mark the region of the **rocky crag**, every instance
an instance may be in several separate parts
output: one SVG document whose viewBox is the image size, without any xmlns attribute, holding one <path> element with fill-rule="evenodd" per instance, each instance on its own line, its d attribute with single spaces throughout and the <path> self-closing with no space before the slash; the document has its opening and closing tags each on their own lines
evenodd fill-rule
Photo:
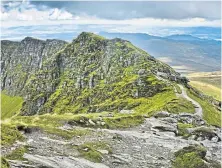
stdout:
<svg viewBox="0 0 222 168">
<path fill-rule="evenodd" d="M 98 168 L 127 167 L 219 167 L 221 141 L 220 132 L 220 114 L 218 105 L 205 101 L 203 96 L 199 96 L 188 84 L 188 80 L 182 77 L 169 66 L 157 60 L 142 50 L 134 46 L 130 42 L 120 39 L 108 40 L 92 33 L 83 32 L 70 43 L 59 40 L 48 40 L 44 41 L 28 37 L 20 42 L 1 41 L 1 76 L 2 100 L 7 107 L 2 107 L 2 114 L 7 113 L 7 118 L 2 118 L 2 134 L 1 139 L 3 156 L 2 161 L 5 167 L 79 167 L 83 168 L 94 167 Z"/>
</svg>

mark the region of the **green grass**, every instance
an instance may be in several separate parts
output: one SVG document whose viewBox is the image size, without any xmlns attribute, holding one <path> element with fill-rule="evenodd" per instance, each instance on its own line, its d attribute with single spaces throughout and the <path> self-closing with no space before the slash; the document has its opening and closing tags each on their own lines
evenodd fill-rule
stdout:
<svg viewBox="0 0 222 168">
<path fill-rule="evenodd" d="M 208 168 L 207 164 L 203 160 L 206 154 L 206 149 L 201 146 L 196 146 L 190 145 L 192 146 L 184 147 L 184 148 L 180 150 L 175 153 L 175 157 L 176 157 L 172 164 L 173 166 L 173 168 Z"/>
<path fill-rule="evenodd" d="M 20 110 L 22 106 L 23 100 L 23 98 L 18 96 L 9 96 L 2 92 L 1 95 L 1 119 L 4 119 L 9 118 L 19 113 Z"/>
<path fill-rule="evenodd" d="M 189 113 L 194 113 L 195 111 L 194 105 L 191 102 L 184 98 L 177 98 L 175 99 L 174 99 L 168 103 L 166 105 L 164 108 L 164 110 L 168 111 L 168 112 L 177 114 L 180 113 L 184 112 Z"/>
<path fill-rule="evenodd" d="M 104 118 L 105 123 L 106 123 L 105 127 L 108 128 L 126 128 L 142 124 L 144 121 L 144 117 L 138 115 L 136 116 L 131 115 L 127 116 L 123 116 L 125 115 L 121 116 L 118 116 L 110 118 Z"/>
<path fill-rule="evenodd" d="M 221 112 L 217 110 L 214 106 L 206 101 L 203 100 L 198 97 L 193 93 L 189 90 L 187 90 L 187 93 L 189 97 L 190 97 L 199 103 L 203 109 L 203 116 L 204 120 L 206 120 L 208 124 L 216 126 L 221 127 Z"/>
<path fill-rule="evenodd" d="M 210 84 L 209 84 L 202 82 L 196 81 L 192 81 L 191 80 L 190 85 L 199 90 L 203 92 L 203 93 L 213 97 L 214 98 L 218 100 L 221 100 L 221 89 Z"/>
<path fill-rule="evenodd" d="M 24 138 L 20 132 L 18 131 L 16 127 L 9 124 L 1 124 L 1 145 L 4 146 L 9 146 L 11 145 L 17 140 L 23 141 L 24 139 Z"/>
<path fill-rule="evenodd" d="M 91 119 L 95 124 L 98 119 L 102 117 L 103 118 L 103 122 L 106 124 L 102 126 L 96 125 L 94 127 L 115 128 L 124 128 L 134 126 L 143 123 L 144 119 L 144 117 L 140 115 L 135 114 L 135 115 L 122 114 L 116 113 L 112 114 L 115 116 L 111 117 L 106 116 L 110 113 L 104 112 L 103 113 L 99 113 L 79 114 L 75 114 L 77 115 L 69 114 L 59 115 L 53 114 L 55 115 L 48 114 L 36 116 L 18 116 L 9 121 L 8 122 L 12 124 L 14 126 L 23 125 L 29 127 L 38 127 L 45 131 L 49 133 L 54 133 L 61 136 L 69 138 L 69 136 L 76 134 L 76 135 L 81 134 L 79 135 L 84 134 L 84 131 L 79 130 L 79 132 L 77 131 L 71 132 L 61 131 L 58 127 L 63 125 L 65 123 L 74 123 L 81 126 L 86 126 L 84 127 L 88 126 L 83 124 L 85 123 L 80 123 L 80 120 L 84 121 L 87 120 Z"/>
</svg>

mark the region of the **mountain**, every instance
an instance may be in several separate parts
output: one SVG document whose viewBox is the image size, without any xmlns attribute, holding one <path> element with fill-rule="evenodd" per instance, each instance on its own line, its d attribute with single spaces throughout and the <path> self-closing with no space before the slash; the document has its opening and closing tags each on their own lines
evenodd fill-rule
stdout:
<svg viewBox="0 0 222 168">
<path fill-rule="evenodd" d="M 70 43 L 59 40 L 43 40 L 27 37 L 20 42 L 2 41 L 1 50 L 2 54 L 1 61 L 2 66 L 1 77 L 2 86 L 1 97 L 1 155 L 2 165 L 7 168 L 12 167 L 42 167 L 63 168 L 72 167 L 93 168 L 97 167 L 106 168 L 121 168 L 150 167 L 157 168 L 164 167 L 168 168 L 173 167 L 177 168 L 190 166 L 199 167 L 220 167 L 221 126 L 220 113 L 220 102 L 191 87 L 188 80 L 168 65 L 156 59 L 143 50 L 135 46 L 131 42 L 118 38 L 110 39 L 91 33 L 83 32 Z M 141 38 L 147 35 L 142 34 Z"/>
<path fill-rule="evenodd" d="M 156 58 L 163 61 L 168 64 L 172 66 L 179 72 L 185 73 L 189 72 L 208 71 L 216 71 L 220 69 L 220 62 L 217 60 L 220 60 L 220 42 L 212 40 L 202 39 L 188 35 L 174 35 L 166 37 L 162 37 L 152 36 L 146 34 L 134 33 L 112 33 L 102 32 L 99 34 L 109 38 L 122 38 L 131 41 L 135 45 L 143 49 L 148 52 Z"/>
<path fill-rule="evenodd" d="M 119 39 L 108 40 L 96 35 L 89 33 L 81 33 L 72 43 L 65 45 L 66 43 L 62 41 L 43 41 L 31 38 L 25 38 L 12 53 L 10 57 L 9 66 L 4 59 L 5 68 L 2 85 L 4 90 L 13 95 L 18 94 L 26 98 L 22 109 L 23 113 L 27 115 L 39 113 L 54 112 L 59 113 L 72 112 L 70 113 L 93 112 L 123 109 L 129 106 L 137 106 L 127 102 L 122 102 L 129 98 L 150 97 L 166 89 L 166 85 L 154 76 L 159 72 L 165 73 L 169 76 L 178 76 L 180 75 L 167 65 L 157 60 L 142 50 L 133 46 L 130 42 Z M 109 105 L 116 101 L 116 105 L 111 106 Z M 107 103 L 101 104 L 102 100 Z"/>
</svg>

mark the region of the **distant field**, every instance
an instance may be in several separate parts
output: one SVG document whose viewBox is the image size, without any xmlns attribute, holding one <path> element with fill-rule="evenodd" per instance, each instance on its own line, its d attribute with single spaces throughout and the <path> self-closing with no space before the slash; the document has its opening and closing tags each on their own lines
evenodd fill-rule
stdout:
<svg viewBox="0 0 222 168">
<path fill-rule="evenodd" d="M 206 94 L 214 97 L 215 99 L 220 100 L 221 100 L 221 72 L 217 71 L 218 72 L 208 72 L 192 73 L 187 75 L 191 82 L 189 83 L 194 87 L 198 89 Z"/>
<path fill-rule="evenodd" d="M 9 96 L 3 93 L 1 93 L 1 119 L 4 119 L 9 118 L 18 113 L 22 106 L 23 100 L 23 98 L 22 97 L 14 96 Z"/>
</svg>

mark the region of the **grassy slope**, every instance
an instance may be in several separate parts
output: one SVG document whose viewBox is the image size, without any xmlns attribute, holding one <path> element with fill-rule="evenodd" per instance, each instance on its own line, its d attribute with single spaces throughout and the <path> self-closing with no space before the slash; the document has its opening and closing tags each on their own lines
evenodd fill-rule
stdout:
<svg viewBox="0 0 222 168">
<path fill-rule="evenodd" d="M 4 93 L 1 93 L 1 119 L 4 119 L 9 118 L 17 114 L 21 108 L 22 107 L 23 99 L 22 97 L 16 96 L 9 96 Z"/>
<path fill-rule="evenodd" d="M 209 103 L 201 99 L 193 94 L 192 92 L 188 91 L 187 92 L 188 96 L 195 100 L 202 106 L 203 110 L 203 117 L 207 122 L 209 124 L 221 127 L 221 115 L 220 111 L 219 111 Z"/>
<path fill-rule="evenodd" d="M 191 81 L 190 84 L 194 87 L 203 92 L 209 95 L 214 97 L 216 99 L 221 100 L 221 94 L 220 96 L 221 90 L 221 72 L 201 72 L 199 73 L 194 73 L 190 74 L 187 76 L 190 80 Z"/>
</svg>

